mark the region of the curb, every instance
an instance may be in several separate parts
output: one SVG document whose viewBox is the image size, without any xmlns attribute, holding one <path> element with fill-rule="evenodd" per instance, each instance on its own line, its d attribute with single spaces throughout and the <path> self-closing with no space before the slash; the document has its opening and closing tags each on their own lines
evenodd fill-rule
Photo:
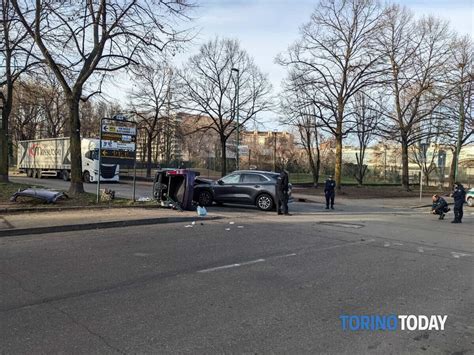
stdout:
<svg viewBox="0 0 474 355">
<path fill-rule="evenodd" d="M 52 233 L 62 232 L 79 231 L 99 229 L 104 229 L 134 226 L 140 226 L 158 224 L 164 224 L 186 222 L 196 221 L 198 218 L 206 221 L 222 219 L 222 217 L 217 216 L 215 217 L 208 217 L 204 218 L 200 217 L 167 217 L 120 221 L 114 221 L 80 224 L 68 225 L 41 227 L 12 229 L 0 230 L 0 238 L 24 235 L 28 235 Z"/>
<path fill-rule="evenodd" d="M 40 207 L 10 208 L 0 208 L 0 214 L 10 214 L 28 212 L 55 212 L 71 210 L 98 209 L 98 210 L 105 209 L 116 209 L 129 208 L 152 209 L 158 209 L 162 207 L 158 205 L 122 205 L 112 206 L 108 205 L 100 206 L 93 205 L 87 206 L 81 205 L 83 206 L 70 206 Z"/>
</svg>

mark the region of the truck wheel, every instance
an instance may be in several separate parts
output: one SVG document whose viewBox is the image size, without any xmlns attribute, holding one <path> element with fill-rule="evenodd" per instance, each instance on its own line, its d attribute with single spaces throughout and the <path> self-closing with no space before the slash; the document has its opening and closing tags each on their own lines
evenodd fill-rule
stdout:
<svg viewBox="0 0 474 355">
<path fill-rule="evenodd" d="M 31 177 L 29 178 L 33 177 L 33 170 L 31 169 L 26 169 L 26 173 L 27 177 Z"/>
<path fill-rule="evenodd" d="M 63 170 L 61 173 L 61 178 L 65 181 L 69 181 L 70 178 L 69 173 L 67 170 Z"/>
<path fill-rule="evenodd" d="M 31 177 L 36 178 L 40 178 L 40 171 L 38 169 L 34 169 L 33 174 L 33 176 Z"/>
<path fill-rule="evenodd" d="M 90 173 L 87 171 L 86 170 L 83 174 L 83 181 L 87 183 L 91 183 L 92 182 L 91 179 Z"/>
<path fill-rule="evenodd" d="M 273 209 L 274 205 L 273 198 L 268 194 L 264 194 L 266 193 L 259 195 L 256 200 L 256 206 L 261 210 L 265 211 L 269 211 Z"/>
</svg>

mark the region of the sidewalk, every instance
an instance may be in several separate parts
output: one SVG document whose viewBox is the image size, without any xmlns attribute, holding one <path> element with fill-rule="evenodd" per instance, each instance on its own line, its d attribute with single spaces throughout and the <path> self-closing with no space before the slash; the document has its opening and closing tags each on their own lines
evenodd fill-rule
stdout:
<svg viewBox="0 0 474 355">
<path fill-rule="evenodd" d="M 347 206 L 364 205 L 383 208 L 401 208 L 399 209 L 416 208 L 428 207 L 432 205 L 431 198 L 424 197 L 421 201 L 418 197 L 388 198 L 375 198 L 361 199 L 349 198 L 342 196 L 340 197 L 336 195 L 335 201 L 337 205 Z M 299 193 L 292 193 L 295 202 L 303 202 L 325 204 L 325 198 L 323 194 L 318 195 Z M 449 204 L 452 201 L 448 201 Z"/>
<path fill-rule="evenodd" d="M 10 236 L 73 231 L 74 230 L 85 230 L 105 228 L 117 228 L 127 226 L 147 225 L 154 224 L 188 222 L 199 220 L 199 218 L 194 211 L 187 211 L 181 212 L 169 209 L 161 209 L 122 208 L 118 209 L 101 209 L 71 210 L 63 211 L 30 213 L 6 215 L 0 216 L 0 237 L 6 237 Z M 220 217 L 205 217 L 205 220 L 212 220 Z"/>
</svg>

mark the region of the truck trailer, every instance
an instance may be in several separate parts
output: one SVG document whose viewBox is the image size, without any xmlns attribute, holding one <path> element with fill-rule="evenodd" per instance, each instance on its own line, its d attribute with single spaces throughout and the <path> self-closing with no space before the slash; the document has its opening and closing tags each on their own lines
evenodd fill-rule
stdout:
<svg viewBox="0 0 474 355">
<path fill-rule="evenodd" d="M 71 173 L 70 142 L 68 137 L 63 138 L 43 139 L 20 141 L 18 147 L 18 169 L 26 173 L 28 177 L 40 178 L 48 176 L 53 177 L 59 177 L 66 181 L 70 179 Z M 82 174 L 84 182 L 92 183 L 98 181 L 98 167 L 99 165 L 98 156 L 99 139 L 93 139 L 81 138 Z M 119 181 L 119 164 L 101 164 L 101 181 L 110 182 Z"/>
</svg>

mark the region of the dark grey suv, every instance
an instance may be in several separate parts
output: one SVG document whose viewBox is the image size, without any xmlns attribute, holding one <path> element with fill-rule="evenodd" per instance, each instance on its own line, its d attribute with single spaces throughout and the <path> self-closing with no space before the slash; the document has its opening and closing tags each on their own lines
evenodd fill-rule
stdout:
<svg viewBox="0 0 474 355">
<path fill-rule="evenodd" d="M 210 206 L 214 201 L 218 204 L 227 203 L 253 205 L 262 210 L 268 211 L 274 209 L 276 205 L 276 185 L 279 174 L 274 172 L 250 170 L 236 171 L 216 181 L 197 179 L 194 188 L 194 199 L 204 206 Z M 291 183 L 290 185 L 290 201 L 291 199 Z"/>
</svg>

